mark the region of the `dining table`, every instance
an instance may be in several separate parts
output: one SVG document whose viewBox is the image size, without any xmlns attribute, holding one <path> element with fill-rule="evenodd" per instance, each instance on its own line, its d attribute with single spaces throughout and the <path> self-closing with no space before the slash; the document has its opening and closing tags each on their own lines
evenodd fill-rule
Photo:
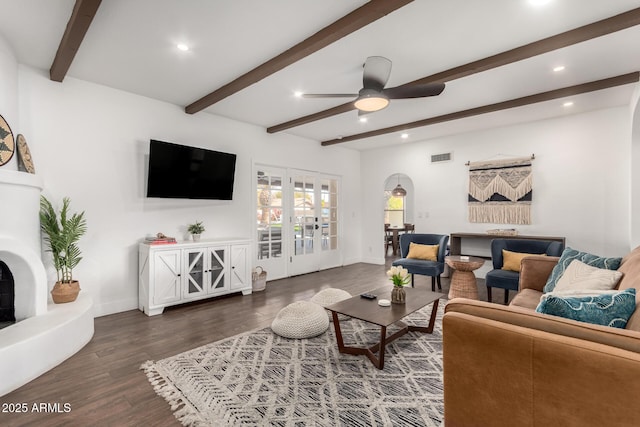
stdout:
<svg viewBox="0 0 640 427">
<path fill-rule="evenodd" d="M 406 231 L 406 230 L 405 226 L 389 226 L 386 230 L 386 231 L 390 231 L 392 234 L 392 253 L 395 257 L 396 256 L 398 255 L 399 247 L 399 233 L 402 232 Z"/>
</svg>

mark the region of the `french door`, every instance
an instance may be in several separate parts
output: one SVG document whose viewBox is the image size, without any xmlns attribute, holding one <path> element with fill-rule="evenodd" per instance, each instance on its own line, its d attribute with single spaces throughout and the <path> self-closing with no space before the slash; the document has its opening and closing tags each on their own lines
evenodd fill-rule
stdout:
<svg viewBox="0 0 640 427">
<path fill-rule="evenodd" d="M 339 181 L 337 177 L 312 172 L 255 165 L 254 169 L 256 180 L 256 248 L 254 265 L 260 266 L 267 271 L 269 280 L 316 271 L 341 265 L 342 260 L 339 242 Z"/>
<path fill-rule="evenodd" d="M 302 274 L 340 265 L 341 259 L 338 242 L 339 217 L 338 212 L 338 178 L 307 171 L 290 170 L 290 187 L 292 214 L 289 225 L 291 246 L 290 261 L 290 275 Z"/>
<path fill-rule="evenodd" d="M 284 220 L 288 215 L 286 214 L 288 197 L 286 175 L 286 169 L 263 166 L 256 166 L 255 170 L 256 184 L 256 245 L 257 251 L 255 255 L 254 265 L 259 266 L 268 273 L 268 279 L 287 277 L 287 266 L 288 262 L 287 255 L 286 239 L 287 231 Z"/>
</svg>

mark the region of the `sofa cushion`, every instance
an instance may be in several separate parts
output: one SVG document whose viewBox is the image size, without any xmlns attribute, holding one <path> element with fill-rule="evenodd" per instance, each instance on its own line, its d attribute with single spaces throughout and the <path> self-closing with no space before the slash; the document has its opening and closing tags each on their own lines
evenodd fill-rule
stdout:
<svg viewBox="0 0 640 427">
<path fill-rule="evenodd" d="M 621 290 L 631 288 L 640 289 L 640 245 L 623 258 L 622 262 L 618 271 L 622 272 L 623 276 L 617 288 Z M 626 329 L 640 332 L 640 310 L 636 310 L 628 322 Z M 636 293 L 636 302 L 638 306 L 640 303 L 640 293 Z"/>
<path fill-rule="evenodd" d="M 411 259 L 419 259 L 423 260 L 436 261 L 439 248 L 439 245 L 431 245 L 419 244 L 411 242 L 409 246 L 409 250 L 408 254 L 406 258 Z"/>
<path fill-rule="evenodd" d="M 579 293 L 583 291 L 608 290 L 614 289 L 617 285 L 623 274 L 618 271 L 599 268 L 588 265 L 578 260 L 572 260 L 564 273 L 557 282 L 552 292 L 557 295 L 561 293 L 566 294 Z"/>
<path fill-rule="evenodd" d="M 503 264 L 502 269 L 511 271 L 520 272 L 521 268 L 521 262 L 524 257 L 533 256 L 546 256 L 546 254 L 537 254 L 516 252 L 510 251 L 503 249 L 502 252 L 503 260 Z"/>
<path fill-rule="evenodd" d="M 538 305 L 543 294 L 542 292 L 532 289 L 521 289 L 515 296 L 510 303 L 509 306 L 514 306 L 535 310 Z"/>
<path fill-rule="evenodd" d="M 572 260 L 578 260 L 588 265 L 599 268 L 604 268 L 610 270 L 616 270 L 619 268 L 622 258 L 617 257 L 611 258 L 607 258 L 580 251 L 567 247 L 564 250 L 557 264 L 554 268 L 544 288 L 545 293 L 553 291 L 559 278 L 562 276 Z"/>
<path fill-rule="evenodd" d="M 616 292 L 590 296 L 575 297 L 569 296 L 558 296 L 551 294 L 545 294 L 541 299 L 536 311 L 545 314 L 553 315 L 584 322 L 606 326 L 621 328 L 625 328 L 628 320 L 635 310 L 636 304 L 636 291 L 633 287 L 625 290 Z"/>
</svg>

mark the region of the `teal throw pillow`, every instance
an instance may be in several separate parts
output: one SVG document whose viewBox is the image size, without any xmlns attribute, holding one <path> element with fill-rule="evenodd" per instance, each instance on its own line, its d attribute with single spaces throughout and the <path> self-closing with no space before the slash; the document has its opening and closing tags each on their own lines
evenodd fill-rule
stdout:
<svg viewBox="0 0 640 427">
<path fill-rule="evenodd" d="M 613 327 L 625 329 L 628 320 L 636 309 L 636 290 L 633 288 L 629 288 L 622 291 L 591 296 L 573 297 L 564 297 L 551 294 L 543 296 L 539 304 L 536 309 L 536 312 L 558 316 L 588 323 Z"/>
<path fill-rule="evenodd" d="M 617 257 L 613 258 L 606 258 L 580 251 L 567 247 L 564 250 L 557 264 L 553 269 L 544 288 L 544 293 L 553 292 L 557 282 L 564 273 L 566 269 L 573 260 L 578 260 L 590 266 L 611 270 L 616 270 L 619 268 L 622 258 Z"/>
</svg>

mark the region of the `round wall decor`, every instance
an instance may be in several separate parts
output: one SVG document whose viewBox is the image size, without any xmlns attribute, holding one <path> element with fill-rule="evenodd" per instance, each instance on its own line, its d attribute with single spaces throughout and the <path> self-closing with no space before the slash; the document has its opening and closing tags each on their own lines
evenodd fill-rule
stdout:
<svg viewBox="0 0 640 427">
<path fill-rule="evenodd" d="M 4 118 L 0 114 L 0 166 L 6 164 L 13 156 L 15 149 L 15 143 L 14 139 L 13 134 L 8 124 Z"/>
<path fill-rule="evenodd" d="M 18 134 L 16 138 L 17 145 L 18 149 L 18 169 L 26 171 L 32 174 L 35 174 L 35 169 L 31 155 L 30 151 L 25 138 L 22 134 Z"/>
</svg>

